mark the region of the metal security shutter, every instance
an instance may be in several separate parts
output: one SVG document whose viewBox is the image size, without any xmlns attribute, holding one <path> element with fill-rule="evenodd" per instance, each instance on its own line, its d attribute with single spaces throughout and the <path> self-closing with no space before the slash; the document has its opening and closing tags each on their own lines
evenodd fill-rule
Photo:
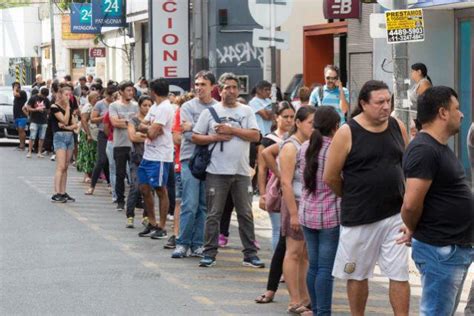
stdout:
<svg viewBox="0 0 474 316">
<path fill-rule="evenodd" d="M 373 59 L 372 52 L 362 52 L 360 53 L 349 53 L 349 74 L 350 76 L 348 84 L 350 91 L 350 95 L 351 111 L 356 105 L 359 92 L 363 84 L 368 81 L 373 79 Z"/>
</svg>

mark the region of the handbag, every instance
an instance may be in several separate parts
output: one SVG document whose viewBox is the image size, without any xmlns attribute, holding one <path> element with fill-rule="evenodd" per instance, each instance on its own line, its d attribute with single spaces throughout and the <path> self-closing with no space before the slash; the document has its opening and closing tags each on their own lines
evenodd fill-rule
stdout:
<svg viewBox="0 0 474 316">
<path fill-rule="evenodd" d="M 279 179 L 273 174 L 272 174 L 266 186 L 265 199 L 265 206 L 267 211 L 270 212 L 279 212 L 281 208 L 282 198 L 282 193 Z"/>
</svg>

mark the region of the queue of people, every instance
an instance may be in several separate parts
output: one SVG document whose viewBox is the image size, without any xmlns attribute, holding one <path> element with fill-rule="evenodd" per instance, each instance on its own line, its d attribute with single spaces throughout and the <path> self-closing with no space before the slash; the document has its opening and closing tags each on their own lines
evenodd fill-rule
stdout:
<svg viewBox="0 0 474 316">
<path fill-rule="evenodd" d="M 432 85 L 423 64 L 414 64 L 412 74 L 415 84 L 410 96 L 417 112 L 416 120 L 418 128 L 411 140 L 404 124 L 392 116 L 392 96 L 385 82 L 370 80 L 361 87 L 354 113 L 350 112 L 348 90 L 341 85 L 338 67 L 329 64 L 324 70 L 325 85 L 314 88 L 300 87 L 300 101 L 294 105 L 286 101 L 271 103 L 271 83 L 262 80 L 256 85 L 254 98 L 246 105 L 239 98 L 239 78 L 231 73 L 223 73 L 217 81 L 212 71 L 200 71 L 195 75 L 193 95 L 173 96 L 165 79 L 140 80 L 138 84 L 109 82 L 104 89 L 100 82 L 83 80 L 74 88 L 66 77 L 62 83 L 53 83 L 52 98 L 48 98 L 48 89 L 43 88 L 27 102 L 18 84 L 13 86 L 16 103 L 25 103 L 33 125 L 32 140 L 39 136 L 38 151 L 39 158 L 48 126 L 52 133 L 56 164 L 52 202 L 72 202 L 76 200 L 67 193 L 68 166 L 73 160 L 89 186 L 84 194 L 93 195 L 101 177 L 108 183 L 117 211 L 126 210 L 126 228 L 134 228 L 135 209 L 143 209 L 141 238 L 169 239 L 163 248 L 172 249 L 171 258 L 200 257 L 199 267 L 216 266 L 219 248 L 226 246 L 229 237 L 228 224 L 232 210 L 236 211 L 244 266 L 262 269 L 265 265 L 259 257 L 252 208 L 255 178 L 259 193 L 258 206 L 268 212 L 272 228 L 272 255 L 266 291 L 254 300 L 260 304 L 273 302 L 281 281 L 285 282 L 289 292 L 288 313 L 303 315 L 331 315 L 334 278 L 346 280 L 349 304 L 352 315 L 364 315 L 369 291 L 368 283 L 377 264 L 390 283 L 389 297 L 394 315 L 409 315 L 410 290 L 408 268 L 408 246 L 412 246 L 412 257 L 421 275 L 423 291 L 420 307 L 421 315 L 452 315 L 457 307 L 467 271 L 474 257 L 473 218 L 473 196 L 462 167 L 448 144 L 450 137 L 458 133 L 463 115 L 459 110 L 458 95 L 450 88 Z M 200 160 L 204 148 L 208 154 L 204 167 L 205 177 L 197 177 Z M 166 221 L 173 221 L 173 233 L 168 237 Z M 159 217 L 155 213 L 155 197 L 158 197 Z M 30 139 L 29 158 L 33 146 Z"/>
</svg>

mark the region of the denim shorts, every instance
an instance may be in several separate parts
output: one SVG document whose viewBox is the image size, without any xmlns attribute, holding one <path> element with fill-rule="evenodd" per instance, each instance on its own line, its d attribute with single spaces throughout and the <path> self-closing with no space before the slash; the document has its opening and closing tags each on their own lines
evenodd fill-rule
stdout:
<svg viewBox="0 0 474 316">
<path fill-rule="evenodd" d="M 18 128 L 25 129 L 27 125 L 28 119 L 26 118 L 18 118 L 14 120 L 15 124 L 15 127 Z"/>
<path fill-rule="evenodd" d="M 73 132 L 69 132 L 59 131 L 55 133 L 54 134 L 53 143 L 54 149 L 55 151 L 60 150 L 68 150 L 72 151 L 74 148 L 74 143 Z"/>
<path fill-rule="evenodd" d="M 47 124 L 39 124 L 31 122 L 29 127 L 30 131 L 29 139 L 31 140 L 35 140 L 37 137 L 41 140 L 44 140 L 45 138 L 47 128 Z"/>
<path fill-rule="evenodd" d="M 150 160 L 143 159 L 141 162 L 137 172 L 137 175 L 139 184 L 146 184 L 152 186 L 153 188 L 166 187 L 167 182 L 170 168 L 171 162 L 149 161 Z"/>
</svg>

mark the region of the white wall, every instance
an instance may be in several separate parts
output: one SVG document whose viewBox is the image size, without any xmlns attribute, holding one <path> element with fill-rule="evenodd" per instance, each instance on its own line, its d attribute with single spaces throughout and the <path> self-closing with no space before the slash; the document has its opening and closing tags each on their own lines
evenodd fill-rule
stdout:
<svg viewBox="0 0 474 316">
<path fill-rule="evenodd" d="M 39 55 L 35 50 L 35 45 L 38 52 L 41 41 L 41 23 L 39 19 L 38 11 L 38 7 L 19 7 L 17 8 L 13 8 L 0 10 L 0 57 L 8 57 L 12 58 L 23 57 L 35 57 Z"/>
<path fill-rule="evenodd" d="M 323 0 L 295 0 L 293 3 L 293 8 L 290 18 L 282 25 L 281 30 L 289 33 L 290 39 L 290 49 L 281 51 L 281 89 L 284 90 L 292 78 L 294 74 L 301 73 L 303 72 L 303 26 L 328 23 L 323 14 Z"/>
</svg>

